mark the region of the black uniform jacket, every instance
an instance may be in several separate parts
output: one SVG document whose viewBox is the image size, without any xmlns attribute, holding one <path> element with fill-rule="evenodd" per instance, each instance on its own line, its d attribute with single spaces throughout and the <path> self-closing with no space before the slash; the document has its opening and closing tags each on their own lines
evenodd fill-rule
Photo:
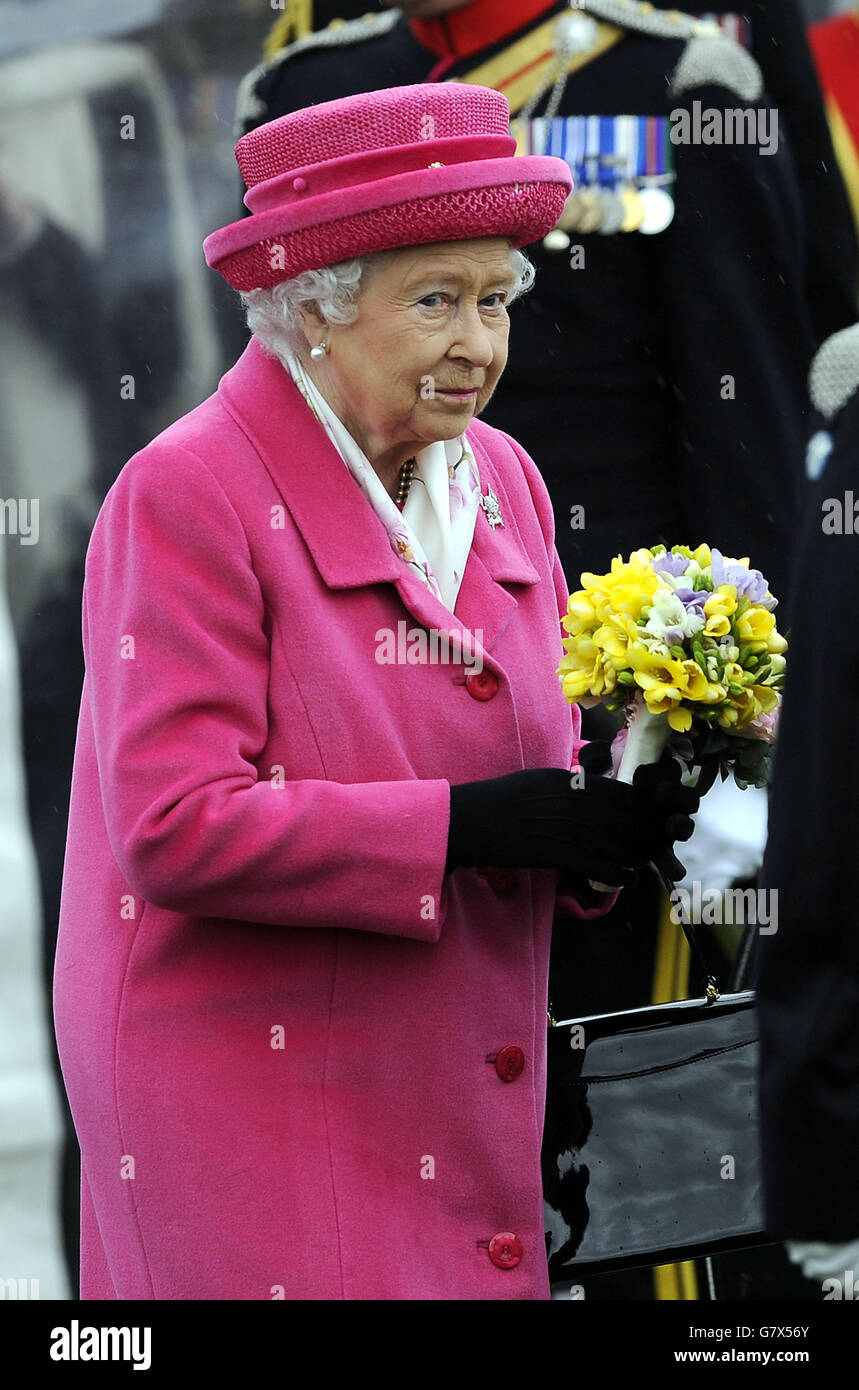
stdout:
<svg viewBox="0 0 859 1390">
<path fill-rule="evenodd" d="M 859 1237 L 859 912 L 855 879 L 859 854 L 859 494 L 859 392 L 858 388 L 832 425 L 833 448 L 820 478 L 804 483 L 798 535 L 794 541 L 796 570 L 785 694 L 772 792 L 764 876 L 769 894 L 777 892 L 778 930 L 761 938 L 757 986 L 761 1039 L 761 1125 L 767 1226 L 777 1237 L 840 1243 Z M 839 335 L 853 350 L 855 380 L 859 388 L 859 329 L 858 325 Z"/>
</svg>

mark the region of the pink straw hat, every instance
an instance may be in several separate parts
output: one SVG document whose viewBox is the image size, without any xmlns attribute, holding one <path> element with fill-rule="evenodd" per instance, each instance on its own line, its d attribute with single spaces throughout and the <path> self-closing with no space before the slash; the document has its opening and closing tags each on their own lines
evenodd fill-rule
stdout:
<svg viewBox="0 0 859 1390">
<path fill-rule="evenodd" d="M 443 241 L 503 235 L 519 248 L 543 236 L 556 225 L 573 184 L 567 164 L 558 158 L 543 156 L 516 157 L 507 98 L 491 89 L 470 84 L 443 83 L 406 86 L 363 93 L 301 109 L 257 128 L 238 140 L 235 155 L 248 190 L 244 200 L 252 215 L 212 233 L 204 242 L 205 259 L 238 291 L 265 288 L 309 270 L 375 251 Z"/>
</svg>

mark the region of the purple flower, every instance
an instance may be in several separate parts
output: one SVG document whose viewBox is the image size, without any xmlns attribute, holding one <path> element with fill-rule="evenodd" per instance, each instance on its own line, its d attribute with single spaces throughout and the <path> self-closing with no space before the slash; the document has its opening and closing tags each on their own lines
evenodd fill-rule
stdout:
<svg viewBox="0 0 859 1390">
<path fill-rule="evenodd" d="M 696 591 L 687 587 L 682 587 L 674 590 L 675 595 L 684 605 L 687 610 L 693 608 L 703 612 L 704 604 L 710 595 L 708 591 Z"/>
<path fill-rule="evenodd" d="M 711 548 L 711 570 L 714 586 L 731 585 L 736 589 L 738 598 L 746 596 L 749 601 L 771 611 L 777 606 L 777 599 L 768 594 L 767 582 L 760 571 L 748 568 L 735 560 L 726 559 L 717 549 Z"/>
<path fill-rule="evenodd" d="M 685 574 L 690 563 L 690 559 L 683 555 L 667 552 L 653 558 L 652 563 L 655 571 L 664 573 L 676 578 Z"/>
</svg>

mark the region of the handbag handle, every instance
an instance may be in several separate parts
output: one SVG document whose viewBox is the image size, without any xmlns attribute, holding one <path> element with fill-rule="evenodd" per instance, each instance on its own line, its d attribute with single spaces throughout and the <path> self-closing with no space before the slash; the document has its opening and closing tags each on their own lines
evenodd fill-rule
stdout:
<svg viewBox="0 0 859 1390">
<path fill-rule="evenodd" d="M 705 982 L 705 1005 L 712 1005 L 721 997 L 717 979 L 711 970 L 696 928 L 692 922 L 684 922 L 681 913 L 681 925 L 693 958 Z M 651 866 L 670 901 L 675 885 L 659 866 L 651 862 Z M 556 1021 L 552 1015 L 551 1001 L 547 1013 L 547 1023 L 549 1027 L 556 1026 Z"/>
<path fill-rule="evenodd" d="M 710 969 L 704 949 L 695 926 L 691 921 L 686 922 L 680 913 L 680 923 L 689 945 L 691 953 L 705 981 L 706 987 L 706 1004 L 712 1004 L 718 1000 L 720 993 L 717 979 Z M 650 863 L 670 902 L 676 886 L 658 865 Z"/>
</svg>

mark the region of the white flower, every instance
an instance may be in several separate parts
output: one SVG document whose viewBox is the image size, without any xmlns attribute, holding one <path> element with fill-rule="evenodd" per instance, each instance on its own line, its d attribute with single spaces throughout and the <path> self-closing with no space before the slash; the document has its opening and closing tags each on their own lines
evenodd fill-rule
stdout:
<svg viewBox="0 0 859 1390">
<path fill-rule="evenodd" d="M 653 598 L 650 605 L 650 612 L 644 630 L 663 642 L 667 640 L 670 632 L 672 641 L 676 641 L 679 633 L 683 638 L 690 637 L 703 629 L 705 620 L 702 615 L 692 610 L 687 610 L 681 600 L 672 592 L 658 591 Z"/>
<path fill-rule="evenodd" d="M 676 576 L 666 571 L 659 571 L 660 578 L 671 590 L 694 588 L 694 582 L 696 578 L 703 574 L 709 575 L 709 571 L 703 569 L 693 558 L 688 563 L 686 572 Z M 658 559 L 655 563 L 658 569 Z"/>
</svg>

